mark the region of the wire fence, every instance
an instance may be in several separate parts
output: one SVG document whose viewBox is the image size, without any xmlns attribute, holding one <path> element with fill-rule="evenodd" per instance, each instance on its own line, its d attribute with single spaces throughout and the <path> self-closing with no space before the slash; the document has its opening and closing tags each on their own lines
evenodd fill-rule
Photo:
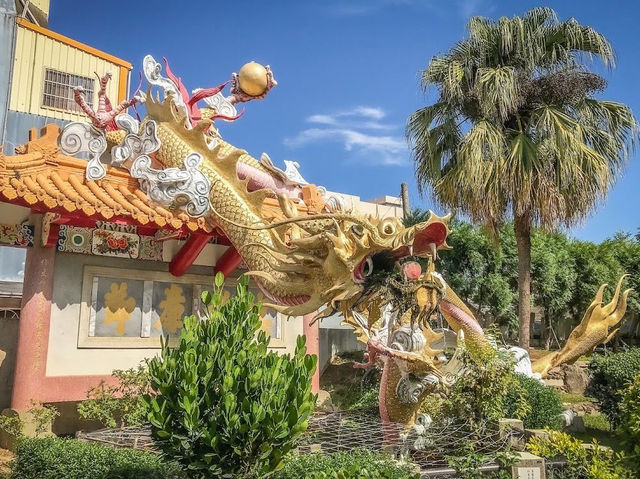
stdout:
<svg viewBox="0 0 640 479">
<path fill-rule="evenodd" d="M 326 454 L 351 451 L 362 448 L 377 451 L 384 451 L 398 457 L 410 459 L 424 470 L 448 468 L 448 457 L 463 455 L 465 451 L 489 455 L 493 453 L 507 450 L 514 441 L 521 440 L 521 433 L 512 430 L 501 433 L 496 426 L 492 426 L 488 423 L 472 429 L 468 424 L 451 422 L 443 424 L 433 424 L 420 428 L 419 434 L 413 429 L 406 434 L 404 424 L 384 424 L 377 415 L 369 412 L 333 412 L 315 414 L 310 420 L 308 429 L 299 442 L 297 450 L 301 454 L 317 453 Z M 127 447 L 157 452 L 149 428 L 106 429 L 90 432 L 78 433 L 78 439 L 106 444 L 118 447 Z"/>
</svg>

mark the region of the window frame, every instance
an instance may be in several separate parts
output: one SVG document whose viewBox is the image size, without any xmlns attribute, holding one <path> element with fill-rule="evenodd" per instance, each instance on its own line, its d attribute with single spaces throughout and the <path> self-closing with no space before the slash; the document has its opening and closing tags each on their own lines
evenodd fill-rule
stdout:
<svg viewBox="0 0 640 479">
<path fill-rule="evenodd" d="M 191 314 L 201 318 L 207 313 L 200 300 L 203 289 L 207 285 L 213 285 L 214 276 L 189 274 L 177 277 L 168 272 L 148 270 L 134 270 L 100 266 L 84 265 L 83 270 L 79 324 L 78 333 L 78 349 L 160 349 L 160 337 L 143 336 L 143 332 L 149 334 L 147 327 L 152 324 L 152 294 L 154 282 L 163 282 L 179 284 L 189 284 L 192 288 L 192 309 Z M 97 284 L 99 277 L 105 277 L 120 279 L 140 280 L 144 281 L 143 293 L 142 316 L 140 337 L 125 337 L 121 336 L 103 337 L 90 336 L 90 332 L 95 326 Z M 274 311 L 277 323 L 276 327 L 279 333 L 279 338 L 271 338 L 268 347 L 272 349 L 282 349 L 287 347 L 285 322 L 289 319 L 280 312 Z M 227 278 L 227 285 L 235 291 L 237 278 Z M 169 344 L 175 346 L 178 342 L 179 335 L 174 334 L 169 336 Z M 257 297 L 257 288 L 250 286 L 251 292 Z"/>
<path fill-rule="evenodd" d="M 179 284 L 187 284 L 192 286 L 192 315 L 201 315 L 200 293 L 202 284 L 212 284 L 214 276 L 196 275 L 189 274 L 177 277 L 168 272 L 141 270 L 133 270 L 96 266 L 85 266 L 83 272 L 80 314 L 80 320 L 78 336 L 78 348 L 142 349 L 160 349 L 160 337 L 151 337 L 149 328 L 152 323 L 152 294 L 154 282 L 163 282 Z M 97 285 L 100 277 L 144 281 L 142 305 L 140 305 L 142 317 L 140 336 L 136 337 L 110 336 L 112 337 L 94 336 L 97 296 Z M 179 336 L 174 334 L 169 336 L 169 344 L 176 344 Z"/>
<path fill-rule="evenodd" d="M 44 67 L 44 75 L 42 83 L 42 87 L 41 108 L 69 113 L 78 114 L 84 114 L 83 110 L 76 103 L 73 94 L 73 87 L 78 86 L 70 83 L 74 79 L 80 79 L 84 80 L 85 94 L 85 99 L 88 105 L 93 108 L 96 83 L 96 79 L 94 78 L 67 72 L 51 67 Z M 66 87 L 70 96 L 66 98 L 53 93 L 47 93 L 47 83 L 54 85 L 60 85 Z M 69 83 L 65 84 L 52 80 L 48 80 L 49 71 L 55 74 L 67 75 L 69 79 Z M 66 107 L 55 106 L 55 99 L 66 101 Z M 48 105 L 45 101 L 45 97 L 52 97 L 54 105 Z M 91 85 L 91 90 L 86 86 L 88 81 Z"/>
</svg>

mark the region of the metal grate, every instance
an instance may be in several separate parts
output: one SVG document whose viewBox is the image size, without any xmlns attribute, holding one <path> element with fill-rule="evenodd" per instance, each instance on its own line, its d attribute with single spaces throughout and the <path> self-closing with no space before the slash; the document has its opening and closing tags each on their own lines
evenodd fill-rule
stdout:
<svg viewBox="0 0 640 479">
<path fill-rule="evenodd" d="M 43 106 L 70 111 L 82 111 L 76 103 L 73 96 L 73 87 L 80 86 L 84 88 L 86 101 L 89 106 L 92 106 L 94 89 L 94 79 L 77 75 L 62 72 L 52 69 L 46 69 L 44 84 L 43 102 Z"/>
</svg>

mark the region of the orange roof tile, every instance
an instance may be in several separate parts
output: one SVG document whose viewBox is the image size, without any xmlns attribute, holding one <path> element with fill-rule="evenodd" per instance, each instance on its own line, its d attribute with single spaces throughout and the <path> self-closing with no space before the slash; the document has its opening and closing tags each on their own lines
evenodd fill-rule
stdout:
<svg viewBox="0 0 640 479">
<path fill-rule="evenodd" d="M 151 202 L 145 192 L 140 190 L 138 181 L 130 176 L 127 170 L 108 166 L 106 177 L 98 181 L 88 181 L 85 177 L 86 161 L 61 154 L 57 143 L 60 128 L 56 125 L 47 125 L 42 131 L 42 135 L 38 139 L 34 128 L 29 133 L 30 140 L 16 156 L 5 156 L 0 153 L 0 201 L 23 205 L 41 212 L 56 212 L 64 215 L 114 221 L 120 219 L 140 225 L 189 232 L 213 233 L 214 228 L 206 218 L 192 218 L 182 212 L 172 212 Z"/>
</svg>

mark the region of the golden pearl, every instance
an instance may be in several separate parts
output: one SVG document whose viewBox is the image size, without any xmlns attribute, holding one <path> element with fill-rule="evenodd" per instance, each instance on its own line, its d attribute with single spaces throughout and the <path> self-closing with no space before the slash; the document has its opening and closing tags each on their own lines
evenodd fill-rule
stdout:
<svg viewBox="0 0 640 479">
<path fill-rule="evenodd" d="M 267 87 L 267 72 L 265 67 L 258 63 L 254 62 L 249 62 L 242 66 L 238 74 L 239 84 L 240 88 L 246 93 L 253 96 L 257 96 L 263 94 Z"/>
</svg>

